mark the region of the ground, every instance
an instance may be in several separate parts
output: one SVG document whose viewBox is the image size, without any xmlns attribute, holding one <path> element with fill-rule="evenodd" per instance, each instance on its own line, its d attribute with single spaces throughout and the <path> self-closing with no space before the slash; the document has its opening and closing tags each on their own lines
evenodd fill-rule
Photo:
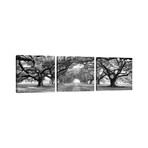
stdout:
<svg viewBox="0 0 148 148">
<path fill-rule="evenodd" d="M 68 83 L 66 84 L 58 84 L 58 91 L 94 91 L 94 85 L 92 84 L 76 83 Z"/>
<path fill-rule="evenodd" d="M 41 87 L 37 87 L 37 85 L 35 84 L 18 84 L 16 88 L 18 90 L 15 90 L 19 93 L 26 93 L 30 92 L 28 93 L 35 92 L 54 92 L 55 90 L 55 86 L 53 85 L 46 85 Z"/>
<path fill-rule="evenodd" d="M 97 91 L 110 90 L 132 90 L 132 86 L 128 85 L 128 86 L 123 85 L 125 86 L 119 85 L 115 87 L 112 87 L 104 85 L 97 85 Z"/>
</svg>

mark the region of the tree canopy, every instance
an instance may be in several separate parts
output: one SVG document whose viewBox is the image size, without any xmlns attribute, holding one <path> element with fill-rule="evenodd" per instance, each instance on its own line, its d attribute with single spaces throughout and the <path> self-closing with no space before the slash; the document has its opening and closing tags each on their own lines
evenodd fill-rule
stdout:
<svg viewBox="0 0 148 148">
<path fill-rule="evenodd" d="M 88 78 L 92 80 L 91 81 L 95 78 L 93 77 L 94 65 L 94 58 L 92 57 L 68 57 L 62 56 L 64 57 L 58 57 L 57 62 L 57 77 L 60 82 L 66 82 L 64 81 L 68 82 L 73 80 L 71 79 L 78 78 L 82 81 L 84 82 L 84 77 L 88 79 Z M 70 69 L 74 66 L 79 64 L 84 66 L 82 67 L 84 68 L 80 68 L 80 70 L 76 72 L 72 71 L 68 71 L 68 69 Z M 89 78 L 88 76 L 89 74 Z"/>
<path fill-rule="evenodd" d="M 34 56 L 28 55 L 17 55 L 16 58 L 16 82 L 19 83 L 23 81 L 23 80 L 27 80 L 29 81 L 34 80 L 38 82 L 38 86 L 43 86 L 43 81 L 45 77 L 46 77 L 50 78 L 52 82 L 55 80 L 55 60 L 53 56 L 42 56 L 38 55 Z"/>
</svg>

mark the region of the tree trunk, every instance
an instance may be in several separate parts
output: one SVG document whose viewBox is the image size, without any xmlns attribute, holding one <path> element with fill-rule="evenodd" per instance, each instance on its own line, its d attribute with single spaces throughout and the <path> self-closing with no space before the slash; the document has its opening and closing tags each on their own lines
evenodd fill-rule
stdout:
<svg viewBox="0 0 148 148">
<path fill-rule="evenodd" d="M 51 82 L 52 86 L 54 84 L 54 80 L 52 80 Z"/>
<path fill-rule="evenodd" d="M 92 84 L 93 80 L 92 78 L 90 81 L 90 84 Z"/>
<path fill-rule="evenodd" d="M 98 77 L 97 81 L 97 85 L 101 84 L 100 83 L 100 79 Z"/>
<path fill-rule="evenodd" d="M 116 80 L 115 77 L 114 79 L 110 79 L 110 86 L 112 87 L 116 87 L 116 83 L 115 85 Z"/>
<path fill-rule="evenodd" d="M 39 78 L 38 81 L 38 87 L 43 86 L 43 78 Z"/>
</svg>

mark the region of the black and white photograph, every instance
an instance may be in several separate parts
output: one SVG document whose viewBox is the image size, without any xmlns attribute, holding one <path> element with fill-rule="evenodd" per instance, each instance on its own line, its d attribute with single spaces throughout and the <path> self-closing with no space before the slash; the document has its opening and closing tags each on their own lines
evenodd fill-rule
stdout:
<svg viewBox="0 0 148 148">
<path fill-rule="evenodd" d="M 0 76 L 1 80 L 0 107 L 0 148 L 148 148 L 148 78 L 147 80 L 148 66 L 148 0 L 45 0 L 41 1 L 37 0 L 0 0 L 0 39 L 1 59 L 0 57 L 1 69 Z"/>
<path fill-rule="evenodd" d="M 63 56 L 58 56 L 57 59 L 57 91 L 61 92 L 68 91 L 94 91 L 94 57 L 85 57 L 67 56 L 69 57 Z"/>
<path fill-rule="evenodd" d="M 54 92 L 55 90 L 55 57 L 53 56 L 34 55 L 33 55 L 16 55 L 16 92 L 20 93 L 41 92 Z"/>
<path fill-rule="evenodd" d="M 132 90 L 132 58 L 117 58 L 119 57 L 107 58 L 97 57 L 96 60 L 96 88 L 98 91 L 101 90 Z"/>
</svg>

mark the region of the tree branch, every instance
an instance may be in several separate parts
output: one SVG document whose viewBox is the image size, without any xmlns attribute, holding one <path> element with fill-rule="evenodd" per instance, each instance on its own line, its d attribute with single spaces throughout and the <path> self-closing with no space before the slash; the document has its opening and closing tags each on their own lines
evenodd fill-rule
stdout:
<svg viewBox="0 0 148 148">
<path fill-rule="evenodd" d="M 117 76 L 119 79 L 119 77 L 128 76 L 131 72 L 130 70 L 130 72 L 123 74 Z"/>
</svg>

